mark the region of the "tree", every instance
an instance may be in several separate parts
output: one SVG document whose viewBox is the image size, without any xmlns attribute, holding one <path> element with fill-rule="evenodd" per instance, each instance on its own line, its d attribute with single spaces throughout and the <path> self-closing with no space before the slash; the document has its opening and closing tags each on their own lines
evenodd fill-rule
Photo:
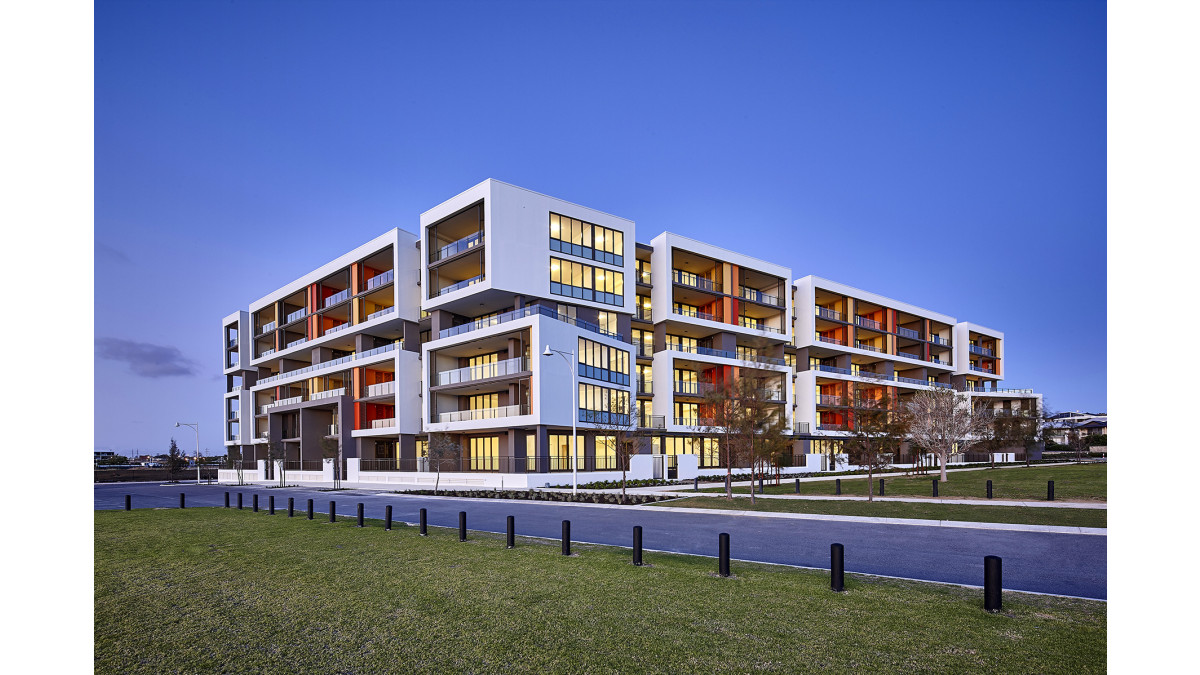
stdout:
<svg viewBox="0 0 1200 675">
<path fill-rule="evenodd" d="M 1040 410 L 1010 409 L 993 413 L 987 436 L 987 443 L 992 453 L 1000 452 L 1007 448 L 1020 447 L 1024 449 L 1027 467 L 1029 466 L 1032 446 L 1036 444 L 1042 435 L 1043 419 Z"/>
<path fill-rule="evenodd" d="M 286 487 L 286 447 L 280 441 L 273 441 L 268 444 L 268 464 L 273 468 L 276 462 L 278 462 L 279 472 L 279 487 Z"/>
<path fill-rule="evenodd" d="M 440 474 L 443 464 L 451 464 L 456 460 L 461 460 L 462 449 L 458 441 L 448 434 L 444 433 L 438 433 L 429 435 L 427 446 L 428 460 L 438 473 L 435 479 L 435 495 L 437 495 L 440 482 Z"/>
<path fill-rule="evenodd" d="M 243 456 L 238 446 L 230 446 L 227 455 L 230 465 L 236 472 L 239 487 L 245 484 L 244 477 Z"/>
<path fill-rule="evenodd" d="M 333 474 L 333 489 L 341 489 L 341 477 L 342 451 L 340 439 L 336 437 L 324 438 L 320 443 L 323 458 L 330 459 L 334 459 Z"/>
<path fill-rule="evenodd" d="M 784 435 L 782 407 L 775 402 L 775 394 L 770 381 L 772 376 L 744 367 L 741 375 L 705 396 L 703 406 L 708 418 L 706 427 L 722 436 L 725 441 L 724 453 L 727 461 L 727 498 L 732 499 L 731 472 L 734 463 L 749 465 L 751 471 L 751 503 L 756 503 L 753 482 L 773 457 L 779 455 Z"/>
<path fill-rule="evenodd" d="M 182 455 L 173 437 L 170 442 L 169 450 L 166 456 L 166 467 L 169 475 L 174 476 L 183 469 L 186 464 L 186 460 Z"/>
<path fill-rule="evenodd" d="M 622 473 L 622 503 L 626 498 L 626 484 L 630 458 L 638 452 L 638 446 L 643 435 L 638 427 L 638 408 L 636 398 L 623 391 L 612 390 L 607 401 L 607 411 L 595 414 L 591 421 L 599 432 L 613 437 L 615 454 Z"/>
<path fill-rule="evenodd" d="M 946 466 L 950 454 L 956 451 L 963 452 L 987 438 L 992 416 L 984 411 L 976 412 L 970 404 L 969 397 L 962 396 L 950 389 L 937 388 L 919 391 L 903 406 L 909 422 L 909 432 L 914 443 L 938 456 L 941 468 L 940 481 L 947 482 Z"/>
<path fill-rule="evenodd" d="M 698 421 L 708 432 L 719 436 L 719 460 L 725 464 L 727 471 L 725 484 L 727 500 L 733 500 L 731 479 L 735 453 L 734 446 L 733 430 L 737 425 L 737 417 L 739 413 L 736 398 L 727 383 L 725 387 L 715 389 L 704 394 L 702 406 L 707 417 Z"/>
<path fill-rule="evenodd" d="M 853 403 L 848 396 L 844 397 L 844 403 L 848 408 L 854 403 L 847 437 L 843 445 L 854 463 L 867 468 L 867 495 L 869 501 L 873 501 L 873 474 L 890 466 L 892 458 L 897 455 L 910 427 L 909 413 L 903 406 L 894 406 L 886 391 L 879 399 L 862 399 Z"/>
</svg>

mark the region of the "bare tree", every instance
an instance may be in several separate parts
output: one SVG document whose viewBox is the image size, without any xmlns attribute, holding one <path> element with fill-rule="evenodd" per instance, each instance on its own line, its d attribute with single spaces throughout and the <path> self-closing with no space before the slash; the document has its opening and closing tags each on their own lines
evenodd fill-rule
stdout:
<svg viewBox="0 0 1200 675">
<path fill-rule="evenodd" d="M 321 440 L 320 444 L 323 458 L 334 460 L 333 475 L 333 489 L 341 489 L 341 481 L 342 449 L 340 439 L 336 437 L 329 437 Z"/>
<path fill-rule="evenodd" d="M 230 446 L 227 454 L 228 460 L 231 466 L 236 472 L 239 487 L 244 484 L 244 475 L 243 456 L 240 450 L 239 446 Z"/>
<path fill-rule="evenodd" d="M 910 413 L 902 406 L 893 406 L 891 398 L 885 392 L 879 399 L 862 399 L 854 403 L 849 432 L 843 445 L 854 463 L 867 468 L 867 495 L 869 501 L 873 501 L 873 483 L 874 475 L 890 466 L 892 458 L 897 455 L 910 427 Z M 847 395 L 843 401 L 848 408 L 852 406 Z"/>
<path fill-rule="evenodd" d="M 909 418 L 909 432 L 914 443 L 937 455 L 941 464 L 940 481 L 947 482 L 946 466 L 950 455 L 955 451 L 964 452 L 969 448 L 986 440 L 991 422 L 991 414 L 973 411 L 969 398 L 948 389 L 937 388 L 919 391 L 905 404 L 904 409 Z"/>
<path fill-rule="evenodd" d="M 698 421 L 698 426 L 709 433 L 719 436 L 719 456 L 727 470 L 725 485 L 726 489 L 726 499 L 732 500 L 732 468 L 736 454 L 740 454 L 735 451 L 734 429 L 739 425 L 737 419 L 739 412 L 735 397 L 728 384 L 726 386 L 714 389 L 704 395 L 702 404 L 706 417 Z"/>
<path fill-rule="evenodd" d="M 279 487 L 286 487 L 286 447 L 282 442 L 276 441 L 268 442 L 267 456 L 268 465 L 273 469 L 276 461 L 278 464 L 278 471 Z"/>
<path fill-rule="evenodd" d="M 704 397 L 704 411 L 708 418 L 705 427 L 723 436 L 726 442 L 724 450 L 727 461 L 727 498 L 732 498 L 731 474 L 733 463 L 748 465 L 751 471 L 750 495 L 752 504 L 757 504 L 753 484 L 773 454 L 778 454 L 783 435 L 783 417 L 781 407 L 775 400 L 769 377 L 744 368 L 743 374 Z"/>
<path fill-rule="evenodd" d="M 427 445 L 428 461 L 435 466 L 437 473 L 435 480 L 435 496 L 438 492 L 440 481 L 440 474 L 443 463 L 447 463 L 457 459 L 461 459 L 462 451 L 460 444 L 451 435 L 444 433 L 430 434 Z"/>
<path fill-rule="evenodd" d="M 1040 410 L 1009 409 L 995 412 L 988 433 L 987 444 L 993 453 L 1000 452 L 1007 448 L 1020 447 L 1024 449 L 1026 464 L 1030 466 L 1030 457 L 1033 446 L 1040 440 L 1043 430 L 1043 417 Z M 992 464 L 994 468 L 994 453 Z"/>
<path fill-rule="evenodd" d="M 606 405 L 608 409 L 605 413 L 595 415 L 592 421 L 598 431 L 614 439 L 616 458 L 622 473 L 622 503 L 626 498 L 627 471 L 631 457 L 637 453 L 639 444 L 643 436 L 638 427 L 638 410 L 636 398 L 625 392 L 613 390 Z"/>
</svg>

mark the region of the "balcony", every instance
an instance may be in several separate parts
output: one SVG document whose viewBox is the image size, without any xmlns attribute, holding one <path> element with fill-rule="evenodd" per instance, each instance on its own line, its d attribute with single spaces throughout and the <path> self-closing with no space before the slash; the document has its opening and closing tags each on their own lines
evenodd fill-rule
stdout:
<svg viewBox="0 0 1200 675">
<path fill-rule="evenodd" d="M 240 419 L 239 412 L 238 410 L 230 410 L 228 418 L 231 421 L 236 421 Z"/>
<path fill-rule="evenodd" d="M 328 335 L 333 334 L 346 329 L 352 325 L 348 322 L 347 322 L 329 328 L 325 330 L 324 335 Z"/>
<path fill-rule="evenodd" d="M 899 327 L 896 329 L 896 333 L 901 336 L 919 340 L 922 338 L 919 331 L 914 330 L 906 328 Z"/>
<path fill-rule="evenodd" d="M 270 348 L 261 352 L 258 357 L 261 358 L 271 355 L 276 352 L 274 348 Z"/>
<path fill-rule="evenodd" d="M 714 349 L 706 347 L 694 346 L 668 342 L 667 349 L 671 350 L 721 358 L 736 359 L 738 355 L 734 352 Z"/>
<path fill-rule="evenodd" d="M 693 396 L 704 396 L 716 390 L 715 384 L 702 382 L 682 381 L 674 381 L 674 394 Z"/>
<path fill-rule="evenodd" d="M 823 394 L 818 396 L 817 404 L 824 406 L 842 406 L 846 405 L 841 396 L 835 395 L 829 395 Z"/>
<path fill-rule="evenodd" d="M 934 344 L 944 346 L 950 346 L 951 342 L 948 340 L 936 335 L 931 335 L 928 340 Z"/>
<path fill-rule="evenodd" d="M 721 320 L 717 315 L 690 309 L 675 307 L 673 310 L 673 314 L 695 318 L 703 319 L 711 321 L 720 322 Z"/>
<path fill-rule="evenodd" d="M 339 435 L 339 428 L 338 424 L 330 424 L 327 430 L 326 436 L 330 436 L 330 437 Z"/>
<path fill-rule="evenodd" d="M 653 380 L 639 379 L 637 381 L 637 393 L 640 395 L 653 395 Z"/>
<path fill-rule="evenodd" d="M 370 278 L 366 283 L 366 290 L 370 290 L 387 284 L 393 281 L 394 277 L 394 270 L 388 270 L 388 271 Z"/>
<path fill-rule="evenodd" d="M 485 276 L 482 274 L 450 285 L 438 290 L 434 296 L 435 297 L 451 293 L 456 291 L 481 282 L 484 280 Z"/>
<path fill-rule="evenodd" d="M 505 323 L 536 315 L 546 316 L 595 333 L 624 342 L 630 341 L 618 334 L 603 330 L 596 324 L 559 314 L 553 309 L 537 305 L 530 305 L 521 309 L 503 313 L 495 316 L 470 322 L 457 326 L 441 330 L 438 335 L 438 339 L 446 338 L 480 329 Z"/>
<path fill-rule="evenodd" d="M 395 393 L 396 381 L 390 381 L 371 385 L 366 388 L 366 397 L 373 397 L 391 395 Z"/>
<path fill-rule="evenodd" d="M 312 401 L 338 397 L 346 395 L 346 389 L 343 387 L 310 394 L 307 400 Z"/>
<path fill-rule="evenodd" d="M 652 312 L 650 308 L 639 306 L 635 308 L 634 315 L 636 319 L 648 322 L 652 322 Z"/>
<path fill-rule="evenodd" d="M 641 343 L 635 346 L 635 352 L 637 357 L 646 358 L 653 358 L 653 349 L 652 345 Z"/>
<path fill-rule="evenodd" d="M 307 342 L 307 338 L 301 338 L 287 343 L 286 348 L 290 348 Z"/>
<path fill-rule="evenodd" d="M 370 314 L 366 317 L 368 321 L 379 317 L 394 313 L 395 311 L 395 307 L 388 307 Z"/>
<path fill-rule="evenodd" d="M 511 376 L 530 371 L 530 365 L 528 359 L 524 357 L 515 357 L 494 363 L 460 368 L 439 372 L 436 377 L 436 386 L 459 384 L 479 380 Z"/>
<path fill-rule="evenodd" d="M 452 257 L 460 253 L 482 245 L 484 241 L 484 235 L 481 230 L 451 243 L 431 252 L 429 262 L 433 263 L 446 258 Z"/>
<path fill-rule="evenodd" d="M 772 327 L 760 321 L 747 317 L 739 317 L 739 325 L 743 327 L 761 331 L 782 334 L 783 330 Z"/>
<path fill-rule="evenodd" d="M 861 316 L 855 315 L 855 324 L 862 327 L 875 330 L 882 331 L 883 329 L 882 325 L 880 322 Z"/>
<path fill-rule="evenodd" d="M 641 415 L 638 419 L 638 428 L 649 429 L 665 429 L 665 416 L 645 415 Z"/>
<path fill-rule="evenodd" d="M 756 354 L 744 353 L 739 353 L 737 357 L 740 360 L 779 366 L 787 366 L 787 361 L 782 358 L 764 356 Z"/>
<path fill-rule="evenodd" d="M 816 316 L 827 319 L 837 321 L 844 321 L 843 316 L 840 312 L 830 309 L 820 307 L 816 307 Z"/>
<path fill-rule="evenodd" d="M 722 293 L 722 286 L 721 284 L 699 276 L 695 274 L 676 269 L 672 271 L 672 279 L 674 283 L 699 289 L 715 293 Z"/>
<path fill-rule="evenodd" d="M 364 359 L 380 354 L 394 350 L 400 347 L 402 343 L 397 342 L 356 354 L 354 354 L 329 361 L 259 379 L 257 383 L 259 385 L 279 380 L 288 377 L 305 374 Z"/>
<path fill-rule="evenodd" d="M 840 339 L 818 335 L 817 334 L 816 338 L 819 342 L 838 345 L 845 346 L 845 341 Z"/>
<path fill-rule="evenodd" d="M 234 392 L 240 392 L 242 389 L 243 385 L 238 384 L 240 385 L 235 385 L 230 389 L 231 393 Z"/>
<path fill-rule="evenodd" d="M 277 325 L 275 321 L 269 323 L 264 325 L 260 329 L 260 334 L 264 334 L 269 332 L 275 329 Z"/>
<path fill-rule="evenodd" d="M 503 418 L 530 414 L 527 406 L 519 404 L 492 408 L 446 412 L 438 414 L 437 423 L 448 423 Z"/>
<path fill-rule="evenodd" d="M 994 352 L 990 349 L 979 347 L 975 345 L 969 345 L 969 352 L 973 354 L 981 355 L 990 357 L 994 356 Z"/>
<path fill-rule="evenodd" d="M 793 435 L 805 435 L 810 433 L 810 422 L 795 422 L 792 431 Z"/>
<path fill-rule="evenodd" d="M 304 318 L 308 313 L 306 307 L 291 313 L 286 316 L 285 323 L 290 323 L 297 320 Z"/>
<path fill-rule="evenodd" d="M 845 431 L 847 427 L 843 424 L 836 424 L 830 423 L 828 424 L 822 423 L 817 425 L 817 429 L 820 431 Z"/>
<path fill-rule="evenodd" d="M 345 289 L 326 298 L 323 303 L 323 308 L 327 308 L 337 304 L 348 299 L 350 295 L 350 289 Z"/>
<path fill-rule="evenodd" d="M 856 348 L 879 353 L 883 353 L 881 349 L 865 343 L 856 341 L 855 346 Z"/>
<path fill-rule="evenodd" d="M 785 307 L 784 300 L 777 296 L 765 294 L 761 291 L 743 286 L 739 286 L 739 297 L 763 304 L 779 307 Z"/>
<path fill-rule="evenodd" d="M 303 402 L 305 396 L 301 395 L 278 400 L 261 406 L 261 414 L 267 414 L 270 409 L 277 407 L 299 403 Z"/>
<path fill-rule="evenodd" d="M 382 418 L 380 419 L 372 420 L 371 425 L 371 429 L 382 429 L 393 428 L 397 426 L 396 418 Z"/>
<path fill-rule="evenodd" d="M 979 366 L 971 365 L 970 368 L 971 371 L 983 373 L 991 375 L 996 373 L 994 370 L 980 367 Z"/>
<path fill-rule="evenodd" d="M 898 351 L 897 356 L 918 360 L 924 360 L 919 354 L 914 354 L 902 351 Z"/>
</svg>

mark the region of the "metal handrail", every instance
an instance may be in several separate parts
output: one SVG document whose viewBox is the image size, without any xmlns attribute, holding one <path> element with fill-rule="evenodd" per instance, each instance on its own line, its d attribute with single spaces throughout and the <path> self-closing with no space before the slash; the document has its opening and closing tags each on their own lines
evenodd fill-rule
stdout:
<svg viewBox="0 0 1200 675">
<path fill-rule="evenodd" d="M 437 373 L 437 385 L 459 384 L 466 382 L 497 377 L 509 376 L 530 370 L 529 360 L 524 357 L 516 357 L 492 363 L 465 367 L 444 371 Z"/>
<path fill-rule="evenodd" d="M 676 269 L 672 271 L 672 279 L 676 283 L 717 293 L 722 293 L 722 288 L 721 284 L 699 276 L 695 274 Z"/>
<path fill-rule="evenodd" d="M 639 417 L 638 424 L 638 428 L 661 429 L 665 428 L 665 416 L 661 415 L 643 415 Z"/>
<path fill-rule="evenodd" d="M 754 289 L 739 285 L 739 297 L 765 304 L 781 307 L 785 306 L 782 298 L 764 293 L 760 290 Z"/>
<path fill-rule="evenodd" d="M 367 386 L 366 391 L 366 396 L 370 397 L 386 395 L 395 393 L 395 388 L 396 382 L 394 381 L 379 383 Z"/>
<path fill-rule="evenodd" d="M 394 279 L 394 270 L 388 270 L 367 280 L 366 285 L 366 290 L 371 290 L 375 288 L 386 284 L 390 282 Z"/>
<path fill-rule="evenodd" d="M 815 309 L 816 315 L 822 318 L 839 321 L 843 321 L 841 312 L 834 310 L 821 307 L 816 307 Z"/>
<path fill-rule="evenodd" d="M 436 262 L 442 259 L 476 247 L 480 245 L 484 242 L 484 234 L 482 230 L 462 238 L 431 252 L 429 262 Z"/>
<path fill-rule="evenodd" d="M 327 308 L 349 298 L 350 293 L 350 289 L 348 288 L 329 296 L 324 301 L 322 307 Z"/>
<path fill-rule="evenodd" d="M 921 339 L 919 331 L 901 327 L 897 327 L 895 332 L 899 335 L 915 339 Z"/>
<path fill-rule="evenodd" d="M 308 312 L 307 308 L 302 308 L 298 310 L 287 315 L 286 314 L 285 323 L 290 323 L 296 320 L 303 318 L 307 316 Z"/>
<path fill-rule="evenodd" d="M 825 343 L 840 345 L 845 345 L 845 341 L 840 339 L 818 335 L 816 337 L 818 341 Z"/>
<path fill-rule="evenodd" d="M 380 419 L 372 420 L 371 425 L 371 429 L 389 428 L 397 426 L 396 418 L 382 418 Z"/>
<path fill-rule="evenodd" d="M 518 404 L 492 408 L 458 411 L 452 411 L 438 414 L 438 423 L 447 423 L 500 418 L 530 414 L 527 405 Z"/>
<path fill-rule="evenodd" d="M 857 348 L 875 352 L 882 353 L 882 350 L 876 347 L 869 345 L 865 343 L 856 341 L 855 346 Z"/>
<path fill-rule="evenodd" d="M 674 393 L 679 394 L 697 396 L 701 396 L 713 392 L 716 388 L 715 384 L 703 382 L 681 381 L 676 380 L 674 383 Z"/>
<path fill-rule="evenodd" d="M 450 293 L 484 281 L 485 277 L 484 273 L 473 277 L 442 288 L 437 292 L 435 297 Z"/>
<path fill-rule="evenodd" d="M 366 317 L 368 321 L 378 317 L 386 315 L 395 312 L 395 307 L 388 307 L 370 314 Z"/>
<path fill-rule="evenodd" d="M 339 387 L 341 388 L 332 389 L 314 393 L 309 395 L 307 399 L 311 401 L 337 397 L 345 395 L 346 391 L 345 387 Z"/>
<path fill-rule="evenodd" d="M 703 319 L 713 321 L 720 321 L 719 317 L 714 314 L 683 308 L 676 307 L 672 309 L 673 314 L 695 318 Z"/>
<path fill-rule="evenodd" d="M 260 327 L 260 334 L 264 334 L 276 328 L 276 321 L 272 321 Z"/>
<path fill-rule="evenodd" d="M 439 339 L 450 337 L 479 329 L 513 321 L 535 315 L 542 315 L 626 343 L 631 343 L 630 339 L 615 333 L 603 330 L 597 324 L 560 314 L 556 310 L 538 305 L 530 305 L 520 309 L 514 310 L 449 328 L 440 330 L 438 335 Z"/>
<path fill-rule="evenodd" d="M 300 369 L 285 372 L 259 379 L 255 386 L 279 380 L 283 378 L 307 373 L 332 367 L 338 365 L 368 358 L 376 355 L 395 350 L 401 346 L 403 342 L 396 342 L 364 352 L 350 355 L 329 361 L 311 365 Z"/>
<path fill-rule="evenodd" d="M 879 322 L 862 316 L 856 315 L 855 320 L 856 325 L 877 330 L 882 330 L 882 324 Z"/>
<path fill-rule="evenodd" d="M 667 342 L 667 349 L 677 351 L 724 358 L 737 359 L 737 353 L 724 350 L 718 350 L 704 347 L 685 345 L 681 343 Z"/>
<path fill-rule="evenodd" d="M 969 348 L 970 353 L 987 356 L 994 356 L 993 351 L 989 349 L 980 347 L 974 345 L 970 345 Z"/>
</svg>

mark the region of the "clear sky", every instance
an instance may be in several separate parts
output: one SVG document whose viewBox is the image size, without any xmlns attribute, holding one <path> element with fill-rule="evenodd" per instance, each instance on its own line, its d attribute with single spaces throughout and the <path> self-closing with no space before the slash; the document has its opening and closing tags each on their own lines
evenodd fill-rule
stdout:
<svg viewBox="0 0 1200 675">
<path fill-rule="evenodd" d="M 418 214 L 483 179 L 495 178 L 635 220 L 641 242 L 667 230 L 789 266 L 796 276 L 823 276 L 1006 332 L 1006 386 L 1035 388 L 1053 410 L 1106 410 L 1106 6 L 1100 2 L 464 2 L 151 2 L 98 2 L 95 6 L 95 447 L 162 452 L 173 435 L 191 453 L 193 432 L 171 428 L 176 421 L 201 423 L 201 449 L 222 455 L 221 318 L 394 226 L 417 232 Z"/>
</svg>

